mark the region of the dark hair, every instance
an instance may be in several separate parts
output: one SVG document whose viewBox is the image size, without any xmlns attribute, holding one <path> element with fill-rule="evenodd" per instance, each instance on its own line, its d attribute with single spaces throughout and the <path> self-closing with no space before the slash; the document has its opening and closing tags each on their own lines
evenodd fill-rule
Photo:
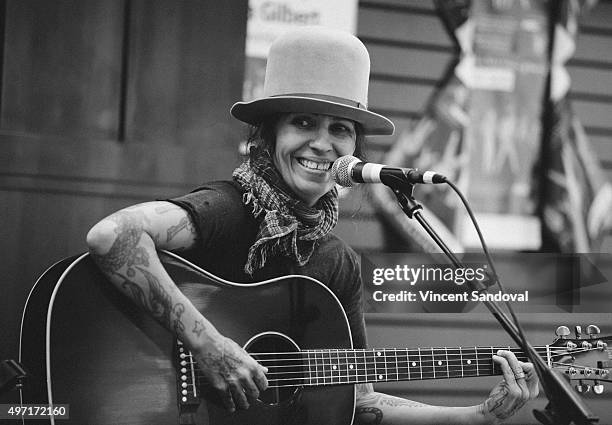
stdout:
<svg viewBox="0 0 612 425">
<path fill-rule="evenodd" d="M 274 155 L 276 140 L 276 128 L 283 114 L 274 114 L 269 116 L 258 125 L 250 125 L 247 142 L 248 153 L 251 157 L 258 152 L 267 151 L 271 157 Z M 356 137 L 355 148 L 353 156 L 365 161 L 364 153 L 365 137 L 362 127 L 360 123 L 355 122 L 355 127 Z"/>
</svg>

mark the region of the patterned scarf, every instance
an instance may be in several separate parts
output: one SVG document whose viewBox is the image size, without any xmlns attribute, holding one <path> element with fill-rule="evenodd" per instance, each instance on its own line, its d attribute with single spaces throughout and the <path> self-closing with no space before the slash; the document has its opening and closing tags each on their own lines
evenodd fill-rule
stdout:
<svg viewBox="0 0 612 425">
<path fill-rule="evenodd" d="M 233 177 L 245 190 L 243 201 L 245 205 L 252 204 L 252 212 L 255 218 L 259 220 L 259 228 L 255 243 L 250 248 L 244 269 L 245 273 L 252 275 L 254 271 L 263 267 L 270 256 L 279 255 L 293 258 L 301 266 L 307 263 L 313 253 L 316 241 L 330 232 L 338 222 L 338 194 L 335 187 L 327 193 L 312 207 L 297 199 L 283 180 L 267 153 L 259 153 L 234 170 Z"/>
</svg>

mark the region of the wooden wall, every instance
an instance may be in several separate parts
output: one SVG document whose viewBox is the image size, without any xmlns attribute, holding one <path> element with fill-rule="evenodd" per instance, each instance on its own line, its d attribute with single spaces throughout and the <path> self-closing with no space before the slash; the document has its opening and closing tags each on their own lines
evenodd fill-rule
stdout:
<svg viewBox="0 0 612 425">
<path fill-rule="evenodd" d="M 433 0 L 360 0 L 358 34 L 369 49 L 372 59 L 370 105 L 372 109 L 389 117 L 397 124 L 397 135 L 422 115 L 426 104 L 455 54 L 452 43 L 434 10 Z M 612 37 L 612 0 L 600 1 L 589 14 L 581 18 L 576 54 L 567 66 L 572 79 L 571 99 L 575 109 L 586 130 L 608 179 L 612 179 Z M 459 314 L 366 314 L 370 346 L 389 347 L 412 347 L 490 345 L 514 345 L 487 312 Z M 496 382 L 498 378 L 380 384 L 378 388 L 382 391 L 433 404 L 462 406 L 481 403 Z M 598 324 L 607 335 L 612 329 L 612 314 L 565 314 L 560 312 L 552 314 L 533 314 L 520 316 L 531 341 L 539 345 L 551 343 L 556 326 Z M 368 238 L 348 237 L 353 245 L 365 252 L 375 250 L 378 244 L 384 241 L 379 223 L 369 203 L 367 194 L 361 194 L 355 203 L 361 210 L 349 225 Z M 612 399 L 609 387 L 604 395 L 596 396 L 591 393 L 585 396 L 588 404 L 599 417 L 602 424 L 612 424 L 612 414 L 609 409 Z M 368 153 L 371 161 L 381 157 L 395 137 L 383 137 L 370 139 Z M 520 413 L 506 422 L 512 424 L 537 424 L 529 409 L 523 409 Z M 541 396 L 532 407 L 543 408 L 546 402 Z M 606 252 L 612 251 L 612 241 L 608 240 Z"/>
</svg>

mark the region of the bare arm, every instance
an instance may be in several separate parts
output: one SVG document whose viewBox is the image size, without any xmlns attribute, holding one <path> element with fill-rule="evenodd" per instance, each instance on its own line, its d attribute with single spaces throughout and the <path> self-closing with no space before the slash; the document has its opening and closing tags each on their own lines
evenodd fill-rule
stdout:
<svg viewBox="0 0 612 425">
<path fill-rule="evenodd" d="M 355 416 L 355 423 L 359 425 L 406 424 L 417 424 L 421 425 L 430 424 L 440 425 L 447 424 L 485 424 L 485 417 L 481 414 L 480 406 L 458 407 L 433 406 L 373 391 L 372 384 L 358 384 L 357 389 L 357 400 Z"/>
<path fill-rule="evenodd" d="M 460 407 L 432 406 L 409 400 L 380 393 L 374 391 L 371 384 L 360 384 L 356 386 L 357 399 L 355 417 L 356 424 L 363 425 L 369 424 L 373 425 L 414 424 L 424 425 L 465 424 L 475 425 L 482 424 L 497 424 L 511 416 L 525 405 L 527 401 L 536 397 L 539 389 L 537 377 L 532 364 L 519 362 L 512 352 L 506 351 L 500 351 L 498 356 L 494 356 L 493 360 L 501 366 L 504 378 L 499 384 L 494 387 L 489 396 L 482 404 L 476 406 Z M 524 378 L 518 378 L 514 374 L 517 369 L 524 371 Z"/>
<path fill-rule="evenodd" d="M 248 399 L 255 400 L 266 387 L 265 368 L 256 363 L 246 352 L 231 340 L 223 336 L 192 304 L 177 287 L 162 265 L 156 249 L 183 250 L 195 246 L 197 235 L 190 218 L 185 210 L 169 202 L 150 202 L 123 209 L 98 222 L 87 234 L 87 243 L 92 257 L 109 281 L 180 339 L 195 355 L 209 382 L 219 393 L 227 408 L 233 411 L 236 402 L 240 408 L 248 408 Z"/>
</svg>

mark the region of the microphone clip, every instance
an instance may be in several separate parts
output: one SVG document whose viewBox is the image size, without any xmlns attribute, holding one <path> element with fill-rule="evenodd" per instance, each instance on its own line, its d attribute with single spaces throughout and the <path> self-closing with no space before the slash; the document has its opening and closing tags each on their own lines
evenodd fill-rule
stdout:
<svg viewBox="0 0 612 425">
<path fill-rule="evenodd" d="M 388 185 L 392 190 L 396 197 L 399 204 L 401 208 L 408 217 L 412 219 L 415 212 L 424 208 L 419 204 L 413 196 L 414 184 L 408 183 L 406 182 L 396 181 L 393 186 Z"/>
</svg>

